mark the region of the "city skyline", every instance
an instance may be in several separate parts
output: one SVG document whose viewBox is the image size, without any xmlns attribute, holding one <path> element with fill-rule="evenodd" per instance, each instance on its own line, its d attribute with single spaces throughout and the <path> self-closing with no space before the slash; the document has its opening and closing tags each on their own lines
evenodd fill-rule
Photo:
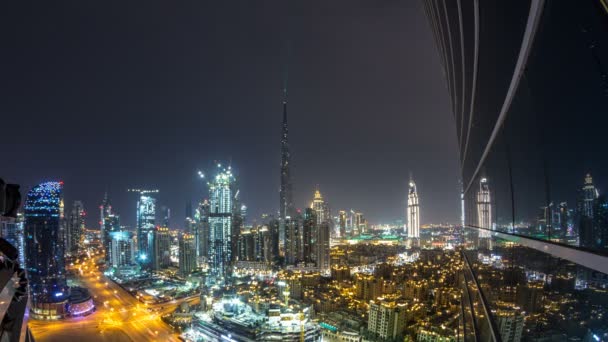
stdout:
<svg viewBox="0 0 608 342">
<path fill-rule="evenodd" d="M 125 7 L 125 14 L 111 14 L 109 7 L 92 14 L 79 4 L 64 11 L 87 14 L 89 25 L 69 16 L 67 25 L 84 25 L 81 29 L 101 51 L 86 44 L 73 46 L 66 42 L 56 45 L 57 54 L 87 56 L 81 59 L 54 59 L 31 70 L 17 55 L 39 55 L 48 36 L 41 31 L 21 32 L 25 46 L 17 46 L 14 54 L 0 57 L 10 67 L 4 78 L 10 83 L 3 108 L 9 126 L 26 127 L 25 117 L 36 117 L 39 124 L 6 137 L 8 148 L 16 155 L 15 168 L 7 169 L 3 177 L 27 189 L 45 180 L 64 180 L 66 204 L 79 199 L 89 211 L 98 206 L 106 190 L 123 225 L 135 225 L 134 200 L 125 190 L 135 187 L 160 189 L 159 206 L 169 206 L 175 224 L 183 226 L 186 202 L 198 200 L 206 193 L 195 171 L 209 169 L 214 160 L 231 161 L 241 183 L 242 200 L 250 207 L 251 217 L 278 212 L 280 149 L 277 140 L 281 132 L 285 40 L 290 41 L 289 72 L 289 133 L 295 206 L 303 210 L 308 204 L 310 193 L 318 183 L 329 201 L 346 209 L 355 208 L 367 214 L 369 222 L 402 219 L 409 171 L 417 176 L 418 191 L 425 194 L 423 223 L 458 220 L 459 176 L 448 97 L 433 41 L 420 3 L 373 5 L 349 3 L 348 13 L 339 13 L 344 3 L 324 4 L 319 11 L 278 3 L 265 9 L 253 8 L 256 13 L 235 15 L 230 5 L 220 5 L 216 8 L 175 8 L 186 26 L 155 43 L 141 43 L 138 58 L 119 57 L 110 52 L 135 40 L 120 32 L 139 36 L 154 26 L 163 8 L 151 5 L 148 11 L 136 14 L 142 19 L 141 28 L 131 27 L 127 18 L 138 9 Z M 58 153 L 39 155 L 44 170 L 29 163 L 45 127 L 55 132 L 53 140 L 44 142 Z M 104 15 L 117 15 L 116 31 L 99 30 L 95 22 Z M 28 25 L 45 28 L 58 9 L 49 8 Z M 217 23 L 225 36 L 207 33 L 205 22 Z M 23 82 L 41 76 L 49 82 L 25 89 Z M 223 62 L 205 52 L 222 50 Z M 125 77 L 101 71 L 116 67 Z M 39 99 L 22 107 L 24 96 Z M 62 27 L 47 34 L 69 34 Z M 87 216 L 87 227 L 94 227 L 94 216 Z M 382 32 L 379 40 L 365 27 Z M 318 28 L 309 30 L 309 21 L 319 22 Z M 329 82 L 316 82 L 332 74 Z M 360 41 L 361 47 L 351 45 L 349 41 Z M 334 37 L 325 35 L 326 30 L 337 33 Z M 280 25 L 291 33 L 276 31 Z M 408 47 L 395 41 L 411 41 Z M 54 94 L 62 86 L 67 93 Z M 168 55 L 166 48 L 180 52 Z M 356 17 L 363 26 L 350 21 Z M 59 74 L 54 70 L 66 70 L 67 74 Z M 374 51 L 392 51 L 381 55 Z"/>
</svg>

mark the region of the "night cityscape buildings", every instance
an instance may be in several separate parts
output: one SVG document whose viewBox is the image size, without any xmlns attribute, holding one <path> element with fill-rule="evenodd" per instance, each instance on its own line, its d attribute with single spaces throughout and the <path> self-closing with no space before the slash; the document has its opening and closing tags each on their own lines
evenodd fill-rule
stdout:
<svg viewBox="0 0 608 342">
<path fill-rule="evenodd" d="M 145 149 L 164 158 L 158 172 L 148 167 L 142 152 L 134 160 L 115 159 L 120 172 L 108 167 L 100 183 L 113 190 L 112 207 L 106 191 L 94 223 L 84 214 L 88 191 L 100 195 L 104 187 L 93 181 L 64 189 L 64 182 L 44 182 L 30 187 L 21 207 L 19 187 L 0 182 L 0 288 L 16 286 L 0 296 L 0 341 L 4 339 L 24 319 L 34 335 L 23 329 L 27 341 L 86 340 L 176 341 L 441 342 L 480 341 L 608 341 L 608 198 L 605 193 L 608 165 L 603 159 L 608 100 L 608 1 L 583 0 L 573 3 L 532 0 L 522 2 L 427 0 L 421 2 L 443 69 L 455 125 L 460 181 L 454 177 L 453 204 L 462 211 L 452 222 L 440 222 L 433 208 L 443 190 L 434 172 L 431 153 L 417 145 L 415 151 L 394 142 L 404 129 L 391 130 L 378 103 L 369 102 L 374 117 L 356 117 L 360 112 L 349 87 L 349 118 L 314 120 L 314 108 L 301 103 L 290 119 L 292 137 L 287 125 L 287 90 L 283 90 L 283 121 L 280 153 L 272 153 L 273 142 L 242 134 L 241 124 L 254 133 L 261 123 L 275 128 L 258 115 L 248 122 L 234 112 L 233 97 L 222 97 L 223 106 L 203 108 L 220 112 L 215 122 L 204 113 L 187 122 L 196 128 L 197 157 L 190 157 L 185 145 L 181 154 L 145 138 Z M 319 180 L 326 198 L 317 185 L 310 199 L 293 194 L 292 148 L 323 141 L 302 165 L 302 178 L 309 189 Z M 388 155 L 406 155 L 409 163 L 418 168 L 417 154 L 430 161 L 415 180 L 410 176 L 404 214 L 403 167 L 379 160 Z M 116 189 L 124 189 L 134 164 L 150 172 L 133 171 L 139 179 L 164 191 L 131 189 L 138 196 L 128 200 L 131 215 L 115 210 L 125 203 Z M 50 158 L 37 157 L 35 177 L 23 176 L 26 182 L 59 172 L 74 180 L 78 171 L 53 168 Z M 298 46 L 299 58 L 318 64 L 305 50 L 326 35 L 339 37 L 339 33 L 319 24 L 321 34 Z M 217 155 L 230 161 L 226 164 L 215 161 L 209 178 L 195 167 L 194 162 L 210 162 Z M 340 114 L 341 95 L 330 81 L 333 92 L 324 106 Z M 255 155 L 257 164 L 247 165 L 250 147 L 259 143 L 270 157 Z M 222 30 L 222 45 L 243 45 L 231 35 L 245 27 L 236 25 L 233 33 Z M 247 21 L 251 51 L 261 51 L 255 42 L 259 28 Z M 404 92 L 379 77 L 378 93 Z M 279 36 L 310 37 L 295 29 L 279 25 Z M 95 123 L 122 129 L 123 123 L 108 115 Z M 39 85 L 53 100 L 60 96 L 42 81 L 53 75 L 41 74 Z M 334 162 L 335 157 L 357 156 L 357 168 Z M 149 43 L 142 31 L 142 43 L 130 44 L 134 58 Z M 171 139 L 176 117 L 164 116 L 165 132 Z M 151 105 L 145 132 L 152 137 L 154 112 Z M 116 144 L 130 151 L 129 139 L 115 135 Z M 395 207 L 395 217 L 384 217 L 381 206 Z M 445 137 L 441 130 L 433 130 L 431 145 Z M 187 203 L 185 213 L 170 210 L 174 203 Z M 437 86 L 429 82 L 431 99 L 438 99 Z M 402 79 L 396 68 L 412 67 L 402 61 L 390 73 Z M 280 175 L 266 171 L 281 161 Z M 70 126 L 49 109 L 51 120 Z M 430 132 L 407 131 L 417 140 Z M 344 142 L 329 147 L 324 136 Z M 290 26 L 298 27 L 300 18 L 290 17 Z M 356 120 L 365 121 L 367 128 L 357 130 Z M 88 39 L 93 30 L 75 30 Z M 392 56 L 375 48 L 370 55 Z M 206 135 L 213 137 L 214 145 L 207 149 Z M 356 24 L 375 37 L 362 20 Z M 222 63 L 232 64 L 220 48 Z M 26 129 L 43 136 L 34 124 Z M 275 195 L 277 181 L 280 185 L 278 207 Z M 193 11 L 192 16 L 199 23 L 202 13 Z M 421 218 L 419 198 L 423 197 L 424 214 Z M 411 127 L 422 127 L 410 115 Z M 52 102 L 32 101 L 44 108 Z M 35 124 L 46 127 L 48 123 L 39 118 Z M 273 187 L 260 180 L 272 177 Z M 345 54 L 355 57 L 355 52 L 341 48 Z M 354 70 L 346 60 L 340 67 Z M 366 144 L 355 145 L 353 135 Z M 400 179 L 390 179 L 392 168 Z M 236 92 L 241 84 L 228 83 Z M 428 114 L 436 109 L 411 111 Z M 177 16 L 189 28 L 188 18 Z M 378 35 L 378 48 L 386 37 Z M 418 50 L 407 44 L 410 55 Z M 429 76 L 412 73 L 412 79 Z M 312 102 L 310 92 L 301 98 Z M 150 66 L 157 67 L 150 52 Z M 358 81 L 366 73 L 353 74 Z M 375 98 L 370 90 L 363 97 Z M 268 168 L 258 172 L 261 162 Z"/>
</svg>

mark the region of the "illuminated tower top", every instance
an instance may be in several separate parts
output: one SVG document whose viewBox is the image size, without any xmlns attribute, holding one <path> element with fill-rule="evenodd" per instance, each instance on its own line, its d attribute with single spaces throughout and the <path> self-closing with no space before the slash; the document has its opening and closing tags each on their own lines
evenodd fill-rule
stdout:
<svg viewBox="0 0 608 342">
<path fill-rule="evenodd" d="M 61 235 L 60 220 L 63 182 L 45 182 L 34 187 L 28 192 L 25 204 L 25 243 L 26 265 L 30 282 L 30 291 L 33 301 L 47 303 L 59 302 L 67 298 L 68 292 L 65 269 L 64 248 L 64 241 Z"/>
<path fill-rule="evenodd" d="M 310 207 L 314 210 L 315 210 L 317 218 L 317 223 L 320 224 L 328 220 L 329 218 L 328 208 L 318 188 L 315 192 L 313 200 L 311 203 Z"/>
<path fill-rule="evenodd" d="M 420 219 L 419 202 L 416 185 L 410 175 L 410 180 L 408 186 L 407 224 L 407 232 L 409 238 L 416 238 L 416 239 L 420 237 Z"/>
</svg>

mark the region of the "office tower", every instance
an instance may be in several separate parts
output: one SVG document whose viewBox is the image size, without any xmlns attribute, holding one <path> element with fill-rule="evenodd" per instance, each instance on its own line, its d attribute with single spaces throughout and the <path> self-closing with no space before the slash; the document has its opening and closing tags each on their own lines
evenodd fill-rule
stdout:
<svg viewBox="0 0 608 342">
<path fill-rule="evenodd" d="M 76 255 L 82 246 L 82 241 L 84 236 L 85 224 L 85 213 L 83 205 L 81 201 L 75 201 L 72 206 L 72 207 L 67 226 L 66 239 L 66 252 L 72 255 Z"/>
<path fill-rule="evenodd" d="M 111 257 L 111 242 L 112 238 L 111 235 L 113 232 L 117 232 L 121 230 L 120 223 L 120 216 L 112 213 L 107 215 L 104 220 L 103 229 L 101 237 L 106 259 L 106 261 L 109 261 Z"/>
<path fill-rule="evenodd" d="M 162 222 L 162 226 L 165 227 L 170 227 L 171 211 L 167 206 L 162 206 L 161 208 Z"/>
<path fill-rule="evenodd" d="M 329 222 L 325 221 L 318 226 L 317 233 L 317 237 L 316 241 L 314 245 L 317 254 L 316 259 L 317 267 L 323 270 L 326 270 L 330 268 L 330 230 L 331 230 Z"/>
<path fill-rule="evenodd" d="M 28 192 L 25 204 L 25 238 L 26 268 L 28 273 L 30 293 L 32 304 L 31 308 L 32 316 L 50 319 L 62 318 L 67 312 L 66 306 L 69 295 L 69 290 L 66 279 L 64 252 L 64 242 L 61 238 L 60 231 L 60 210 L 63 182 L 45 182 L 34 187 Z"/>
<path fill-rule="evenodd" d="M 210 207 L 209 220 L 210 239 L 209 250 L 209 258 L 210 270 L 213 275 L 218 278 L 225 278 L 228 274 L 230 263 L 232 259 L 231 253 L 232 249 L 233 209 L 234 185 L 235 179 L 230 168 L 222 168 L 218 164 L 218 171 L 216 175 L 208 185 L 209 189 L 209 203 Z"/>
<path fill-rule="evenodd" d="M 409 238 L 414 239 L 420 239 L 420 217 L 418 197 L 416 185 L 411 177 L 410 178 L 408 191 L 407 208 L 407 233 Z"/>
<path fill-rule="evenodd" d="M 315 210 L 316 213 L 317 223 L 320 224 L 324 222 L 329 221 L 330 217 L 328 205 L 325 202 L 319 190 L 316 190 L 314 196 L 313 200 L 310 207 Z"/>
<path fill-rule="evenodd" d="M 386 340 L 401 339 L 405 330 L 407 319 L 406 320 L 407 306 L 403 303 L 398 303 L 391 301 L 379 299 L 370 301 L 369 309 L 368 326 L 369 332 L 381 339 Z"/>
<path fill-rule="evenodd" d="M 338 218 L 339 232 L 341 238 L 345 238 L 346 237 L 346 233 L 347 219 L 346 211 L 340 209 Z"/>
<path fill-rule="evenodd" d="M 191 273 L 195 270 L 197 266 L 196 253 L 196 243 L 194 235 L 190 234 L 184 233 L 179 235 L 179 271 L 182 276 L 186 276 Z"/>
<path fill-rule="evenodd" d="M 295 216 L 295 208 L 293 202 L 293 189 L 290 170 L 291 164 L 290 166 L 291 160 L 288 135 L 289 132 L 287 118 L 287 88 L 285 84 L 283 91 L 283 118 L 281 140 L 281 171 L 279 216 L 279 247 L 280 251 L 283 251 L 285 242 L 285 223 L 287 218 Z"/>
<path fill-rule="evenodd" d="M 171 238 L 169 228 L 157 226 L 153 231 L 153 243 L 154 245 L 152 257 L 152 266 L 154 270 L 159 270 L 164 269 L 171 266 L 170 251 L 171 242 Z"/>
<path fill-rule="evenodd" d="M 140 191 L 140 197 L 137 203 L 137 229 L 138 251 L 138 257 L 143 269 L 149 269 L 153 266 L 152 261 L 154 250 L 154 231 L 156 219 L 156 199 L 148 195 L 149 191 Z"/>
<path fill-rule="evenodd" d="M 136 249 L 134 236 L 133 232 L 117 230 L 109 233 L 110 240 L 108 265 L 117 269 L 124 266 L 131 266 L 136 264 Z"/>
<path fill-rule="evenodd" d="M 202 261 L 207 259 L 209 252 L 210 233 L 209 224 L 210 205 L 208 200 L 206 199 L 200 202 L 195 215 L 195 229 L 194 233 L 197 252 L 197 263 L 201 263 Z"/>
</svg>

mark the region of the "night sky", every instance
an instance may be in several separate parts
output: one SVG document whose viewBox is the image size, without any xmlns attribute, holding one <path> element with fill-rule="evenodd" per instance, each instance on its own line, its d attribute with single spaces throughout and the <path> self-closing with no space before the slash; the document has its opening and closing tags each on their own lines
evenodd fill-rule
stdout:
<svg viewBox="0 0 608 342">
<path fill-rule="evenodd" d="M 160 189 L 159 204 L 171 207 L 174 227 L 182 226 L 186 202 L 204 197 L 204 188 L 196 174 L 197 170 L 210 170 L 214 160 L 231 162 L 238 175 L 243 202 L 249 206 L 251 218 L 278 211 L 282 81 L 286 59 L 289 66 L 289 120 L 295 202 L 299 209 L 309 204 L 317 184 L 333 210 L 358 208 L 374 223 L 403 219 L 408 175 L 411 170 L 419 189 L 422 223 L 459 220 L 459 177 L 454 122 L 436 48 L 420 1 L 305 1 L 148 1 L 142 2 L 102 1 L 40 2 L 35 6 L 15 1 L 0 4 L 0 109 L 3 153 L 0 176 L 8 182 L 21 184 L 23 195 L 32 185 L 47 180 L 64 180 L 67 208 L 76 199 L 82 200 L 89 213 L 88 226 L 97 226 L 98 206 L 106 189 L 124 225 L 134 226 L 136 196 L 125 191 L 133 187 Z"/>
</svg>

